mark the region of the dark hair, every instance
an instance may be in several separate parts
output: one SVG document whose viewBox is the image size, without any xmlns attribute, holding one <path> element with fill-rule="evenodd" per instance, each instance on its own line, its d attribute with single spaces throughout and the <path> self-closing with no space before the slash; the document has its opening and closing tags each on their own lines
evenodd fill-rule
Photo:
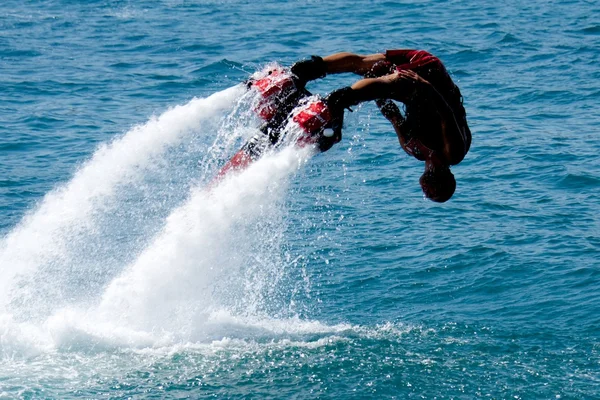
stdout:
<svg viewBox="0 0 600 400">
<path fill-rule="evenodd" d="M 421 185 L 423 192 L 427 198 L 433 201 L 442 203 L 445 202 L 451 198 L 456 188 L 456 181 L 452 173 L 449 168 L 435 168 L 437 169 L 428 170 L 421 176 L 419 181 Z"/>
</svg>

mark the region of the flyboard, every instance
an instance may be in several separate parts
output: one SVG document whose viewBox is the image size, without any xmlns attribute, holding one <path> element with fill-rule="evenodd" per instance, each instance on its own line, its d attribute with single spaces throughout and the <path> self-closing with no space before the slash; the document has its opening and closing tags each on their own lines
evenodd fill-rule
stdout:
<svg viewBox="0 0 600 400">
<path fill-rule="evenodd" d="M 246 82 L 248 89 L 256 92 L 257 100 L 253 107 L 254 111 L 263 122 L 257 133 L 245 142 L 238 152 L 222 167 L 215 178 L 215 181 L 222 180 L 229 172 L 242 170 L 258 159 L 268 151 L 275 148 L 283 143 L 288 130 L 297 131 L 290 144 L 300 147 L 315 145 L 321 151 L 325 151 L 340 140 L 340 134 L 336 135 L 331 127 L 332 114 L 325 100 L 308 92 L 293 74 L 287 69 L 278 65 L 271 65 L 262 70 L 255 73 Z"/>
</svg>

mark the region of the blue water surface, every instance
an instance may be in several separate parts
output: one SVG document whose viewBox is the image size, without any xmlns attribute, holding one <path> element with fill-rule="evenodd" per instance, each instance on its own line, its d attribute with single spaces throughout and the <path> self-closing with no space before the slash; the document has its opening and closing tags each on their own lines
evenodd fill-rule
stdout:
<svg viewBox="0 0 600 400">
<path fill-rule="evenodd" d="M 81 337 L 38 350 L 35 317 L 53 315 L 45 300 L 31 303 L 27 313 L 13 313 L 11 325 L 0 318 L 0 398 L 507 398 L 573 399 L 596 398 L 600 392 L 600 154 L 598 104 L 600 97 L 600 4 L 590 1 L 311 1 L 203 1 L 180 0 L 6 1 L 0 7 L 0 226 L 4 252 L 28 258 L 29 250 L 7 239 L 36 214 L 46 194 L 69 183 L 100 148 L 169 109 L 234 86 L 273 60 L 287 66 L 304 57 L 346 51 L 367 54 L 394 48 L 423 48 L 440 57 L 461 89 L 474 140 L 468 156 L 453 170 L 458 183 L 453 199 L 442 205 L 424 200 L 418 182 L 423 165 L 402 152 L 391 129 L 373 105 L 365 104 L 346 117 L 343 141 L 328 152 L 312 158 L 292 176 L 280 208 L 281 218 L 261 226 L 263 238 L 278 237 L 278 246 L 254 249 L 255 259 L 241 262 L 243 276 L 260 276 L 263 259 L 277 260 L 277 279 L 263 271 L 262 280 L 273 283 L 251 310 L 242 292 L 235 294 L 230 311 L 255 322 L 223 323 L 214 335 L 163 345 L 136 340 L 108 344 Z M 88 265 L 70 260 L 48 263 L 28 285 L 44 289 L 44 279 L 71 304 L 94 304 L 102 291 L 147 246 L 173 209 L 183 203 L 197 180 L 219 126 L 168 150 L 157 170 L 131 186 L 110 214 L 115 217 L 75 244 Z M 311 84 L 309 89 L 322 94 L 352 83 L 357 77 L 341 74 Z M 19 311 L 21 287 L 4 289 Z M 93 203 L 93 214 L 102 214 L 106 204 Z M 37 295 L 52 297 L 54 292 L 39 288 Z M 0 264 L 0 274 L 18 267 Z M 208 285 L 207 294 L 222 290 Z M 28 244 L 41 239 L 31 234 Z"/>
</svg>

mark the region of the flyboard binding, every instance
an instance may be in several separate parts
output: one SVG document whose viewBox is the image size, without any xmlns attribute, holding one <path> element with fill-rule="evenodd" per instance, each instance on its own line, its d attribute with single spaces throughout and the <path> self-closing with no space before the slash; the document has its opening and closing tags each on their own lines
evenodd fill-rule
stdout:
<svg viewBox="0 0 600 400">
<path fill-rule="evenodd" d="M 302 132 L 295 140 L 295 146 L 303 147 L 316 144 L 321 151 L 325 151 L 339 141 L 339 135 L 335 136 L 330 126 L 332 118 L 330 110 L 324 100 L 309 93 L 290 71 L 280 66 L 271 66 L 253 75 L 246 83 L 249 89 L 257 92 L 258 100 L 253 110 L 264 122 L 261 126 L 258 133 L 249 139 L 241 148 L 221 169 L 214 180 L 220 180 L 232 170 L 241 170 L 260 158 L 267 150 L 274 148 L 280 144 L 284 128 L 290 123 L 296 124 Z"/>
</svg>

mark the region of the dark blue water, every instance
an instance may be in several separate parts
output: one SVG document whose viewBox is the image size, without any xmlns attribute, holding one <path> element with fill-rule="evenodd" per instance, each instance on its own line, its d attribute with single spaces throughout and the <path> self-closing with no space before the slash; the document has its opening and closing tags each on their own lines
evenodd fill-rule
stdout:
<svg viewBox="0 0 600 400">
<path fill-rule="evenodd" d="M 598 102 L 600 98 L 600 5 L 587 1 L 481 2 L 290 1 L 286 2 L 204 1 L 4 1 L 0 12 L 0 398 L 507 398 L 573 399 L 596 398 L 600 392 L 600 158 Z M 270 61 L 287 65 L 310 55 L 349 51 L 366 54 L 392 48 L 423 48 L 440 57 L 462 91 L 473 136 L 471 152 L 453 171 L 459 184 L 452 200 L 442 205 L 423 200 L 418 181 L 423 165 L 405 155 L 386 121 L 368 103 L 347 116 L 343 141 L 327 153 L 313 156 L 288 150 L 273 156 L 209 194 L 204 189 L 216 169 L 256 127 L 241 87 L 233 87 Z M 354 76 L 334 76 L 310 85 L 312 91 L 323 94 L 354 82 Z"/>
</svg>

